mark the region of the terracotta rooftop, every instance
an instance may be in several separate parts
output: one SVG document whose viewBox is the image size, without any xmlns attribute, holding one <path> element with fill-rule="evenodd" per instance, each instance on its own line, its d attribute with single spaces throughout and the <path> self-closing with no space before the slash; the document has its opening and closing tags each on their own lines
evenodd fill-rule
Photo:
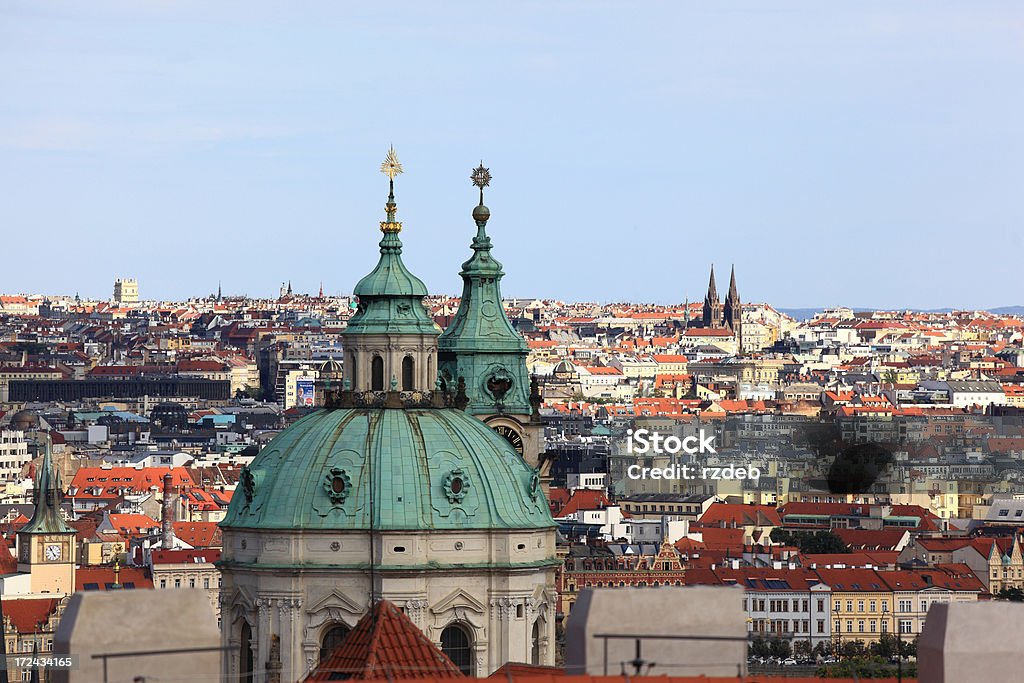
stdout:
<svg viewBox="0 0 1024 683">
<path fill-rule="evenodd" d="M 30 634 L 40 630 L 47 630 L 39 625 L 44 624 L 57 608 L 59 600 L 55 598 L 25 598 L 21 599 L 7 599 L 2 601 L 2 608 L 3 616 L 9 618 L 17 632 L 23 634 Z"/>
<path fill-rule="evenodd" d="M 815 677 L 775 677 L 764 675 L 749 675 L 742 677 L 667 676 L 628 676 L 546 675 L 516 675 L 514 673 L 504 678 L 509 683 L 771 683 L 775 682 L 786 683 L 820 683 L 823 679 Z M 873 678 L 871 683 L 897 683 L 897 678 Z M 830 678 L 831 683 L 851 683 L 861 679 L 845 678 Z M 396 683 L 402 679 L 377 679 L 373 683 Z M 424 677 L 416 680 L 423 682 L 436 680 L 441 681 L 447 679 Z M 916 678 L 902 677 L 903 683 L 918 683 Z"/>
<path fill-rule="evenodd" d="M 393 603 L 382 599 L 364 616 L 338 647 L 305 679 L 306 683 L 349 679 L 362 680 L 385 677 L 389 680 L 396 678 L 446 680 L 465 677 L 454 663 Z"/>
</svg>

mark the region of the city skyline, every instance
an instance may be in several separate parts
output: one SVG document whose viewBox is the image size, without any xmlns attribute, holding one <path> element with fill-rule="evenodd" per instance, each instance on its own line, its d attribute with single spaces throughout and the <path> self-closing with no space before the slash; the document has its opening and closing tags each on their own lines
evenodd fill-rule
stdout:
<svg viewBox="0 0 1024 683">
<path fill-rule="evenodd" d="M 1023 94 L 1010 86 L 1024 75 L 1019 36 L 1024 10 L 1010 3 L 817 7 L 784 2 L 772 10 L 742 3 L 698 9 L 655 3 L 641 16 L 610 4 L 590 14 L 579 4 L 545 6 L 547 22 L 535 22 L 537 5 L 508 8 L 422 7 L 397 2 L 392 11 L 315 2 L 294 13 L 263 3 L 217 4 L 48 3 L 5 4 L 0 83 L 9 95 L 0 107 L 0 179 L 9 191 L 0 216 L 9 236 L 32 237 L 47 256 L 7 263 L 4 291 L 61 291 L 106 298 L 112 271 L 139 277 L 143 295 L 175 300 L 205 292 L 220 278 L 229 290 L 269 296 L 288 278 L 298 291 L 350 292 L 364 257 L 375 251 L 386 188 L 375 171 L 383 149 L 394 143 L 407 169 L 396 189 L 407 259 L 434 293 L 459 291 L 450 269 L 468 257 L 476 193 L 465 177 L 481 158 L 495 175 L 488 193 L 495 253 L 510 274 L 502 283 L 507 296 L 545 296 L 565 300 L 674 302 L 703 293 L 709 265 L 736 266 L 744 298 L 787 308 L 843 304 L 884 309 L 982 308 L 1021 305 L 1012 260 L 993 256 L 993 242 L 1008 250 L 1022 245 L 1020 203 Z"/>
</svg>

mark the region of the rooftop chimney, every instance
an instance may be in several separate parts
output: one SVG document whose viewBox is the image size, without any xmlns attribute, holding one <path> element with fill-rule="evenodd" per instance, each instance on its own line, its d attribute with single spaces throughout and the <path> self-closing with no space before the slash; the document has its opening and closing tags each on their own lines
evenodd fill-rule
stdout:
<svg viewBox="0 0 1024 683">
<path fill-rule="evenodd" d="M 163 476 L 162 526 L 161 541 L 161 547 L 166 550 L 173 548 L 173 544 L 174 534 L 173 530 L 174 512 L 172 496 L 172 474 L 168 473 Z"/>
</svg>

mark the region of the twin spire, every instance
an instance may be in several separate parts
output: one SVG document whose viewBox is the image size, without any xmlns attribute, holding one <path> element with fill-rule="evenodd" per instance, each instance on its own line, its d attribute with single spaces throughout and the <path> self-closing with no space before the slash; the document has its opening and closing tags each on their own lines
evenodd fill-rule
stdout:
<svg viewBox="0 0 1024 683">
<path fill-rule="evenodd" d="M 380 222 L 380 229 L 385 235 L 400 233 L 403 226 L 401 222 L 396 221 L 397 207 L 394 195 L 394 178 L 398 175 L 403 174 L 404 170 L 395 150 L 391 145 L 379 170 L 389 178 L 389 194 L 385 208 L 386 220 Z M 490 214 L 488 209 L 484 204 L 484 187 L 489 186 L 492 177 L 488 168 L 484 167 L 482 161 L 480 165 L 472 171 L 470 178 L 473 185 L 479 188 L 480 194 L 479 205 L 473 210 L 473 217 L 478 225 L 478 239 L 487 236 L 483 231 Z"/>
</svg>

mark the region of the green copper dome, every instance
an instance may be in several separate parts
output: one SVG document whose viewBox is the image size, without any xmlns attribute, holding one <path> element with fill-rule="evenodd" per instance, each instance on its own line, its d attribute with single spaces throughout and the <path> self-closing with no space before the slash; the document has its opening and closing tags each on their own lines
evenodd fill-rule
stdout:
<svg viewBox="0 0 1024 683">
<path fill-rule="evenodd" d="M 341 409 L 316 411 L 285 430 L 266 446 L 245 470 L 221 527 L 258 529 L 371 530 L 539 529 L 554 527 L 537 473 L 505 441 L 479 420 L 456 409 Z"/>
<path fill-rule="evenodd" d="M 346 334 L 424 334 L 437 335 L 441 332 L 432 319 L 423 303 L 423 298 L 429 294 L 424 283 L 407 269 L 402 260 L 402 243 L 399 236 L 403 225 L 396 220 L 397 207 L 394 197 L 394 184 L 392 179 L 386 208 L 387 218 L 381 222 L 381 230 L 384 234 L 379 244 L 380 258 L 375 268 L 358 282 L 353 291 L 358 300 L 356 312 L 349 320 L 346 327 Z"/>
</svg>

